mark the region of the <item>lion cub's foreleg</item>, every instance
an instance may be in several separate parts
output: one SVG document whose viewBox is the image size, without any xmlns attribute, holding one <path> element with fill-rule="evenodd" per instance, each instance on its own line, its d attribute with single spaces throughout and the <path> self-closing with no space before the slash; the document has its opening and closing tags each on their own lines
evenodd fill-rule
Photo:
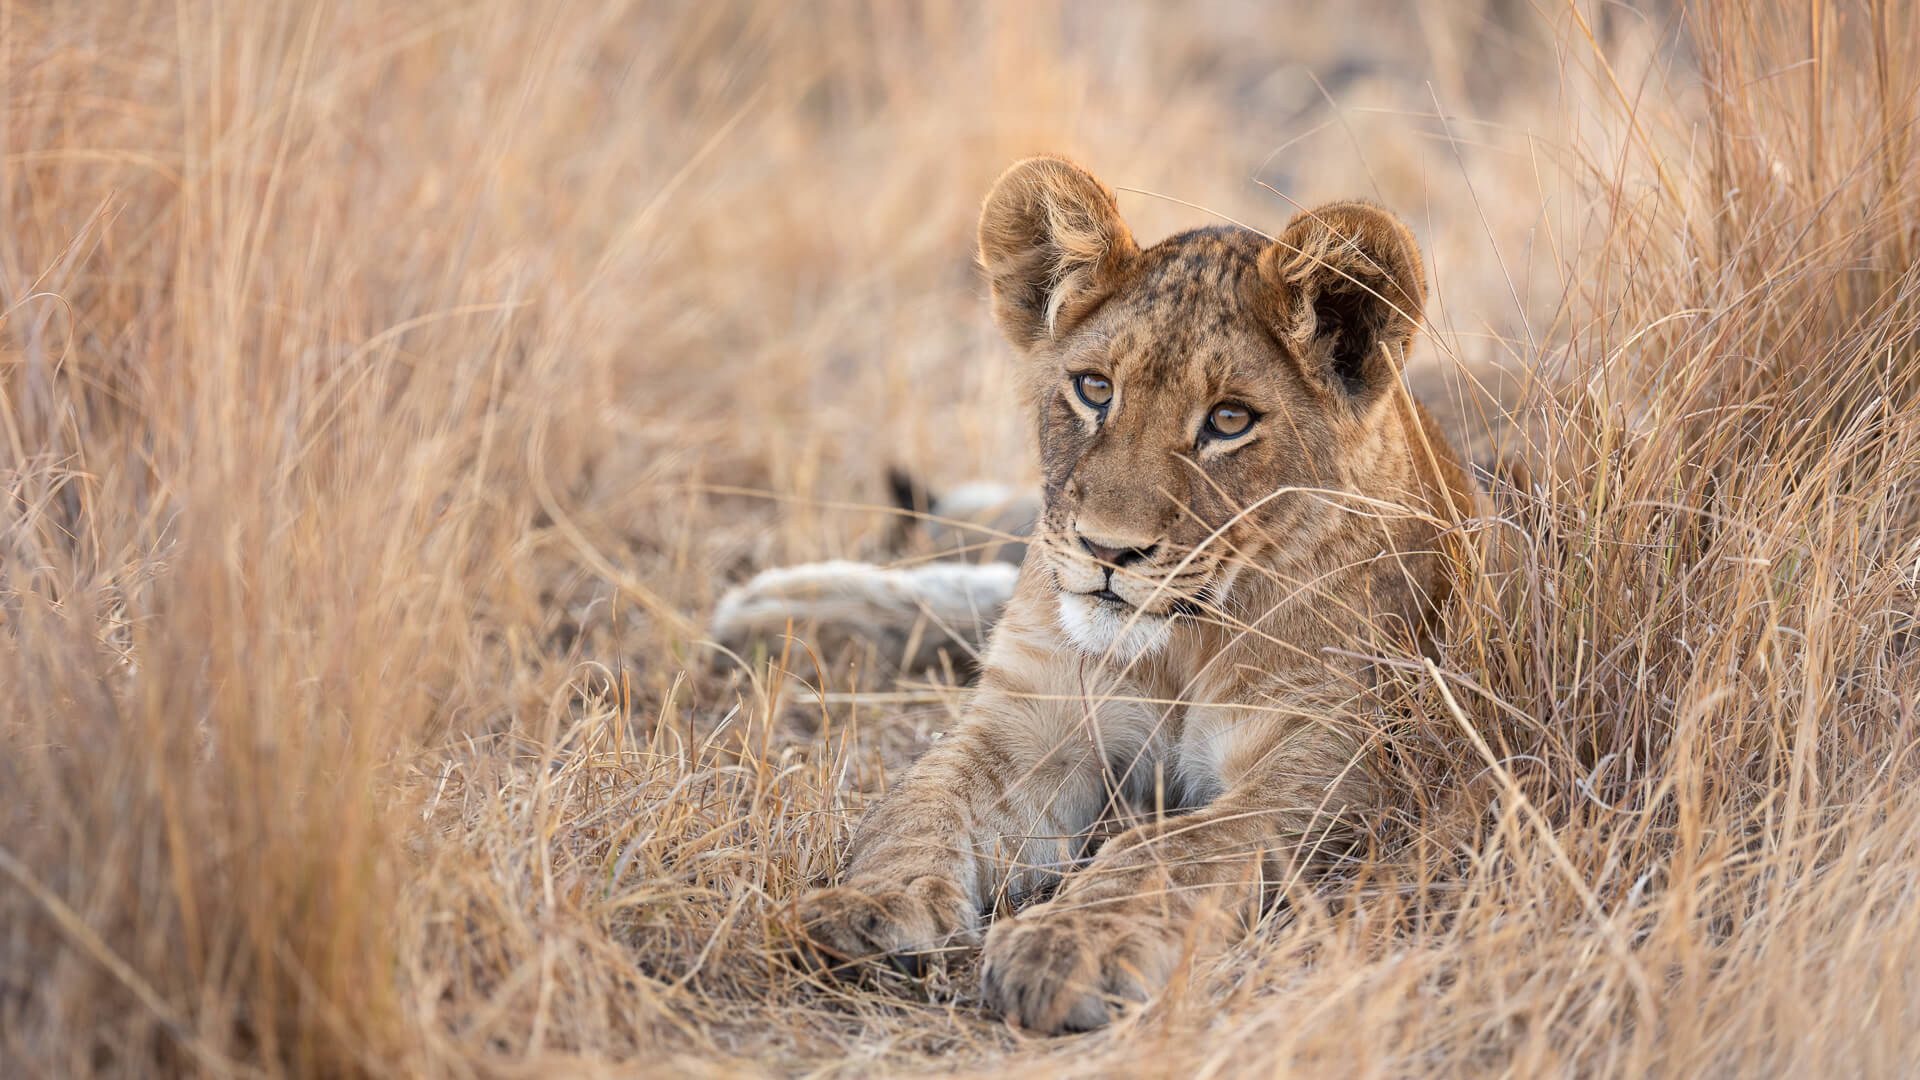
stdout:
<svg viewBox="0 0 1920 1080">
<path fill-rule="evenodd" d="M 1112 784 L 1102 762 L 1131 759 L 1149 736 L 1139 718 L 1094 718 L 1059 701 L 1029 700 L 1003 689 L 984 689 L 959 727 L 933 746 L 863 818 L 852 843 L 841 886 L 814 892 L 800 899 L 798 917 L 810 943 L 832 960 L 888 959 L 917 975 L 925 958 L 951 948 L 977 943 L 983 914 L 1004 886 L 1017 895 L 1060 874 L 1075 856 L 1082 837 L 1112 802 Z"/>
<path fill-rule="evenodd" d="M 1088 866 L 1069 877 L 1056 897 L 995 925 L 986 942 L 982 985 L 989 1005 L 1030 1029 L 1046 1032 L 1089 1029 L 1108 1023 L 1113 1006 L 1147 1000 L 1170 978 L 1187 944 L 1214 943 L 1237 923 L 1231 915 L 1254 916 L 1268 896 L 1317 853 L 1346 845 L 1365 810 L 1377 804 L 1376 785 L 1356 761 L 1360 741 L 1339 729 L 1308 721 L 1276 722 L 1269 717 L 1233 717 L 1228 710 L 1195 710 L 1182 743 L 1183 772 L 1200 760 L 1217 762 L 1223 794 L 1198 811 L 1131 829 L 1107 842 Z"/>
</svg>

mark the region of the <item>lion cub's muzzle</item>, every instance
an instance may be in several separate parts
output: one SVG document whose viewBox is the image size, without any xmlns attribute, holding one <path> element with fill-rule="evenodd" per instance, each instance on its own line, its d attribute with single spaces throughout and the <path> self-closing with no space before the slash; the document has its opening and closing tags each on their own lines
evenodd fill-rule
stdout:
<svg viewBox="0 0 1920 1080">
<path fill-rule="evenodd" d="M 1217 571 L 1219 560 L 1176 548 L 1163 540 L 1134 547 L 1108 543 L 1068 531 L 1064 543 L 1057 532 L 1044 545 L 1059 587 L 1057 622 L 1070 642 L 1088 655 L 1127 662 L 1152 654 L 1167 643 L 1175 617 L 1200 613 L 1200 596 Z"/>
<path fill-rule="evenodd" d="M 1070 531 L 1065 538 L 1050 538 L 1046 548 L 1062 590 L 1120 610 L 1129 609 L 1144 616 L 1161 618 L 1198 613 L 1202 591 L 1217 569 L 1218 560 L 1178 549 L 1162 540 L 1133 548 L 1109 543 Z"/>
</svg>

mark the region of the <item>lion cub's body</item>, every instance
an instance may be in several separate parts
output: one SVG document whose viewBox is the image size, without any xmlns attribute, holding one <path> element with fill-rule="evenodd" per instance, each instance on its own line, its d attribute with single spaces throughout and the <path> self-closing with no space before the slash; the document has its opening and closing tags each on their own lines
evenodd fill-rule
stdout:
<svg viewBox="0 0 1920 1080">
<path fill-rule="evenodd" d="M 985 912 L 1067 872 L 1101 820 L 1144 813 L 1146 820 L 1112 838 L 1047 901 L 995 924 L 986 939 L 985 996 L 996 1009 L 1041 1031 L 1101 1025 L 1115 1002 L 1145 999 L 1168 978 L 1185 942 L 1212 937 L 1220 920 L 1196 918 L 1204 911 L 1253 911 L 1316 854 L 1344 846 L 1382 800 L 1368 761 L 1378 725 L 1366 715 L 1367 656 L 1387 640 L 1417 643 L 1449 590 L 1448 530 L 1468 512 L 1471 494 L 1456 457 L 1397 375 L 1426 290 L 1413 240 L 1390 214 L 1363 204 L 1335 204 L 1299 217 L 1276 242 L 1241 228 L 1188 232 L 1142 252 L 1121 223 L 1109 192 L 1077 167 L 1053 158 L 1020 163 L 998 182 L 982 213 L 981 246 L 1001 327 L 1026 358 L 1028 396 L 1036 410 L 1046 500 L 1013 595 L 993 631 L 969 714 L 866 814 L 852 847 L 843 885 L 800 901 L 808 938 L 842 960 L 887 955 L 910 965 L 952 943 L 977 940 Z"/>
</svg>

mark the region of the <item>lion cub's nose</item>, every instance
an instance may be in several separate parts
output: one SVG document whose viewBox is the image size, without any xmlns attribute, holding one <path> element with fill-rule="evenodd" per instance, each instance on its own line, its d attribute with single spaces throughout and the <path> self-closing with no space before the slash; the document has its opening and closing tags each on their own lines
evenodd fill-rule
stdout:
<svg viewBox="0 0 1920 1080">
<path fill-rule="evenodd" d="M 1121 567 L 1137 562 L 1146 561 L 1157 549 L 1158 543 L 1150 544 L 1144 547 L 1130 547 L 1100 543 L 1080 534 L 1078 541 L 1084 550 L 1100 562 L 1116 567 Z"/>
</svg>

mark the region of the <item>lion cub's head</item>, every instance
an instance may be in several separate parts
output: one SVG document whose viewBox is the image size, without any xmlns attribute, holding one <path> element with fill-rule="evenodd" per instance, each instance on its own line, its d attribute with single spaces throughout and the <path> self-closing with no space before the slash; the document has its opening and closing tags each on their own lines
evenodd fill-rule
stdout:
<svg viewBox="0 0 1920 1080">
<path fill-rule="evenodd" d="M 1389 393 L 1426 293 L 1420 259 L 1410 232 L 1389 212 L 1361 202 L 1335 203 L 1298 215 L 1275 241 L 1240 227 L 1185 232 L 1142 251 L 1121 219 L 1112 193 L 1079 166 L 1054 157 L 1018 162 L 997 181 L 986 200 L 979 228 L 980 256 L 991 282 L 994 314 L 1004 333 L 1024 355 L 1028 392 L 1037 412 L 1047 502 L 1035 536 L 1059 586 L 1059 622 L 1080 648 L 1125 659 L 1149 653 L 1165 642 L 1172 619 L 1231 602 L 1234 580 L 1245 568 L 1309 544 L 1336 510 L 1323 500 L 1291 489 L 1352 488 L 1394 420 Z"/>
</svg>

